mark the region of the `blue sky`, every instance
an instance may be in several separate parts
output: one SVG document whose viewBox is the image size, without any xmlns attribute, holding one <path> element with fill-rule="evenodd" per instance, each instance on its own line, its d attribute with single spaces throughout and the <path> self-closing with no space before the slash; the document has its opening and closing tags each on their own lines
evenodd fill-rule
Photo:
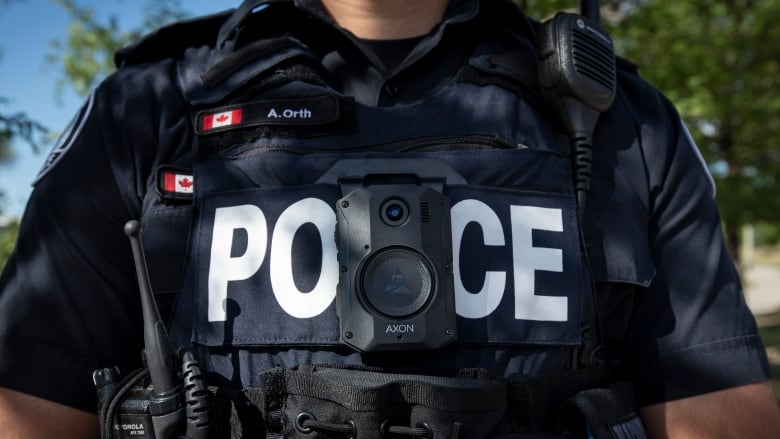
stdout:
<svg viewBox="0 0 780 439">
<path fill-rule="evenodd" d="M 63 90 L 60 104 L 55 97 L 56 82 L 58 77 L 56 67 L 46 64 L 45 59 L 51 41 L 65 39 L 69 20 L 65 11 L 50 0 L 17 0 L 6 6 L 0 6 L 0 96 L 9 99 L 7 104 L 0 106 L 0 111 L 4 114 L 23 112 L 40 122 L 54 132 L 61 131 L 79 108 L 84 100 L 69 89 Z M 49 149 L 49 144 L 38 154 L 33 154 L 30 147 L 24 142 L 16 141 L 13 146 L 17 158 L 9 164 L 0 165 L 0 190 L 6 193 L 3 214 L 13 217 L 20 216 L 31 190 L 31 184 L 38 172 Z M 117 16 L 121 27 L 128 29 L 136 27 L 140 23 L 147 0 L 77 0 L 78 4 L 86 5 L 94 9 L 99 17 Z M 230 1 L 182 0 L 180 5 L 194 16 L 236 7 L 240 1 Z"/>
</svg>

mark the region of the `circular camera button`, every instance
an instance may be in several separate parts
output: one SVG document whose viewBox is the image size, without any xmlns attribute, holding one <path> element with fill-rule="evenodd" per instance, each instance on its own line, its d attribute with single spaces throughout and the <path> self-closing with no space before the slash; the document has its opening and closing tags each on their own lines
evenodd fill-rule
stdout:
<svg viewBox="0 0 780 439">
<path fill-rule="evenodd" d="M 432 295 L 434 287 L 433 273 L 423 257 L 417 252 L 412 249 L 400 247 L 393 247 L 380 250 L 373 256 L 364 268 L 361 281 L 364 297 L 375 310 L 387 316 L 395 318 L 410 316 L 422 310 L 428 303 Z"/>
</svg>

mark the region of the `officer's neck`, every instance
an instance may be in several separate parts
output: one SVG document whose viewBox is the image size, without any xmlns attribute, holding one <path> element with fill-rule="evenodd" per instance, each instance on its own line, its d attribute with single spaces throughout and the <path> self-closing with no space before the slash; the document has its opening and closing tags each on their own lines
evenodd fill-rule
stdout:
<svg viewBox="0 0 780 439">
<path fill-rule="evenodd" d="M 323 4 L 336 22 L 362 39 L 385 40 L 411 38 L 427 34 L 441 21 L 449 0 L 322 0 Z"/>
</svg>

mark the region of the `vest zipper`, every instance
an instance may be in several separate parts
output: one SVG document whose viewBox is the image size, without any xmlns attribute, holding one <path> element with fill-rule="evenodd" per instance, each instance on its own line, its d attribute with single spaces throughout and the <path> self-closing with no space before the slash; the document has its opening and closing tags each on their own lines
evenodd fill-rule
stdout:
<svg viewBox="0 0 780 439">
<path fill-rule="evenodd" d="M 304 147 L 280 146 L 255 146 L 231 153 L 226 151 L 228 157 L 238 157 L 248 154 L 280 152 L 303 155 L 317 153 L 343 153 L 388 152 L 408 152 L 468 150 L 501 149 L 527 149 L 528 145 L 520 144 L 514 144 L 507 139 L 497 135 L 463 135 L 459 136 L 438 136 L 417 138 L 360 147 L 348 148 Z"/>
</svg>

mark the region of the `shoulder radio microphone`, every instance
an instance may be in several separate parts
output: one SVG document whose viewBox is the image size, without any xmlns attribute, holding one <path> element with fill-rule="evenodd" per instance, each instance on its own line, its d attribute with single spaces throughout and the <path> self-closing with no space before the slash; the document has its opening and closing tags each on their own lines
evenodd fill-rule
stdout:
<svg viewBox="0 0 780 439">
<path fill-rule="evenodd" d="M 566 130 L 570 139 L 574 161 L 575 182 L 580 219 L 583 215 L 591 180 L 592 164 L 593 132 L 601 114 L 610 108 L 616 95 L 616 59 L 611 38 L 600 26 L 600 9 L 598 0 L 582 0 L 580 14 L 560 12 L 541 26 L 537 35 L 538 77 L 544 95 Z"/>
</svg>

